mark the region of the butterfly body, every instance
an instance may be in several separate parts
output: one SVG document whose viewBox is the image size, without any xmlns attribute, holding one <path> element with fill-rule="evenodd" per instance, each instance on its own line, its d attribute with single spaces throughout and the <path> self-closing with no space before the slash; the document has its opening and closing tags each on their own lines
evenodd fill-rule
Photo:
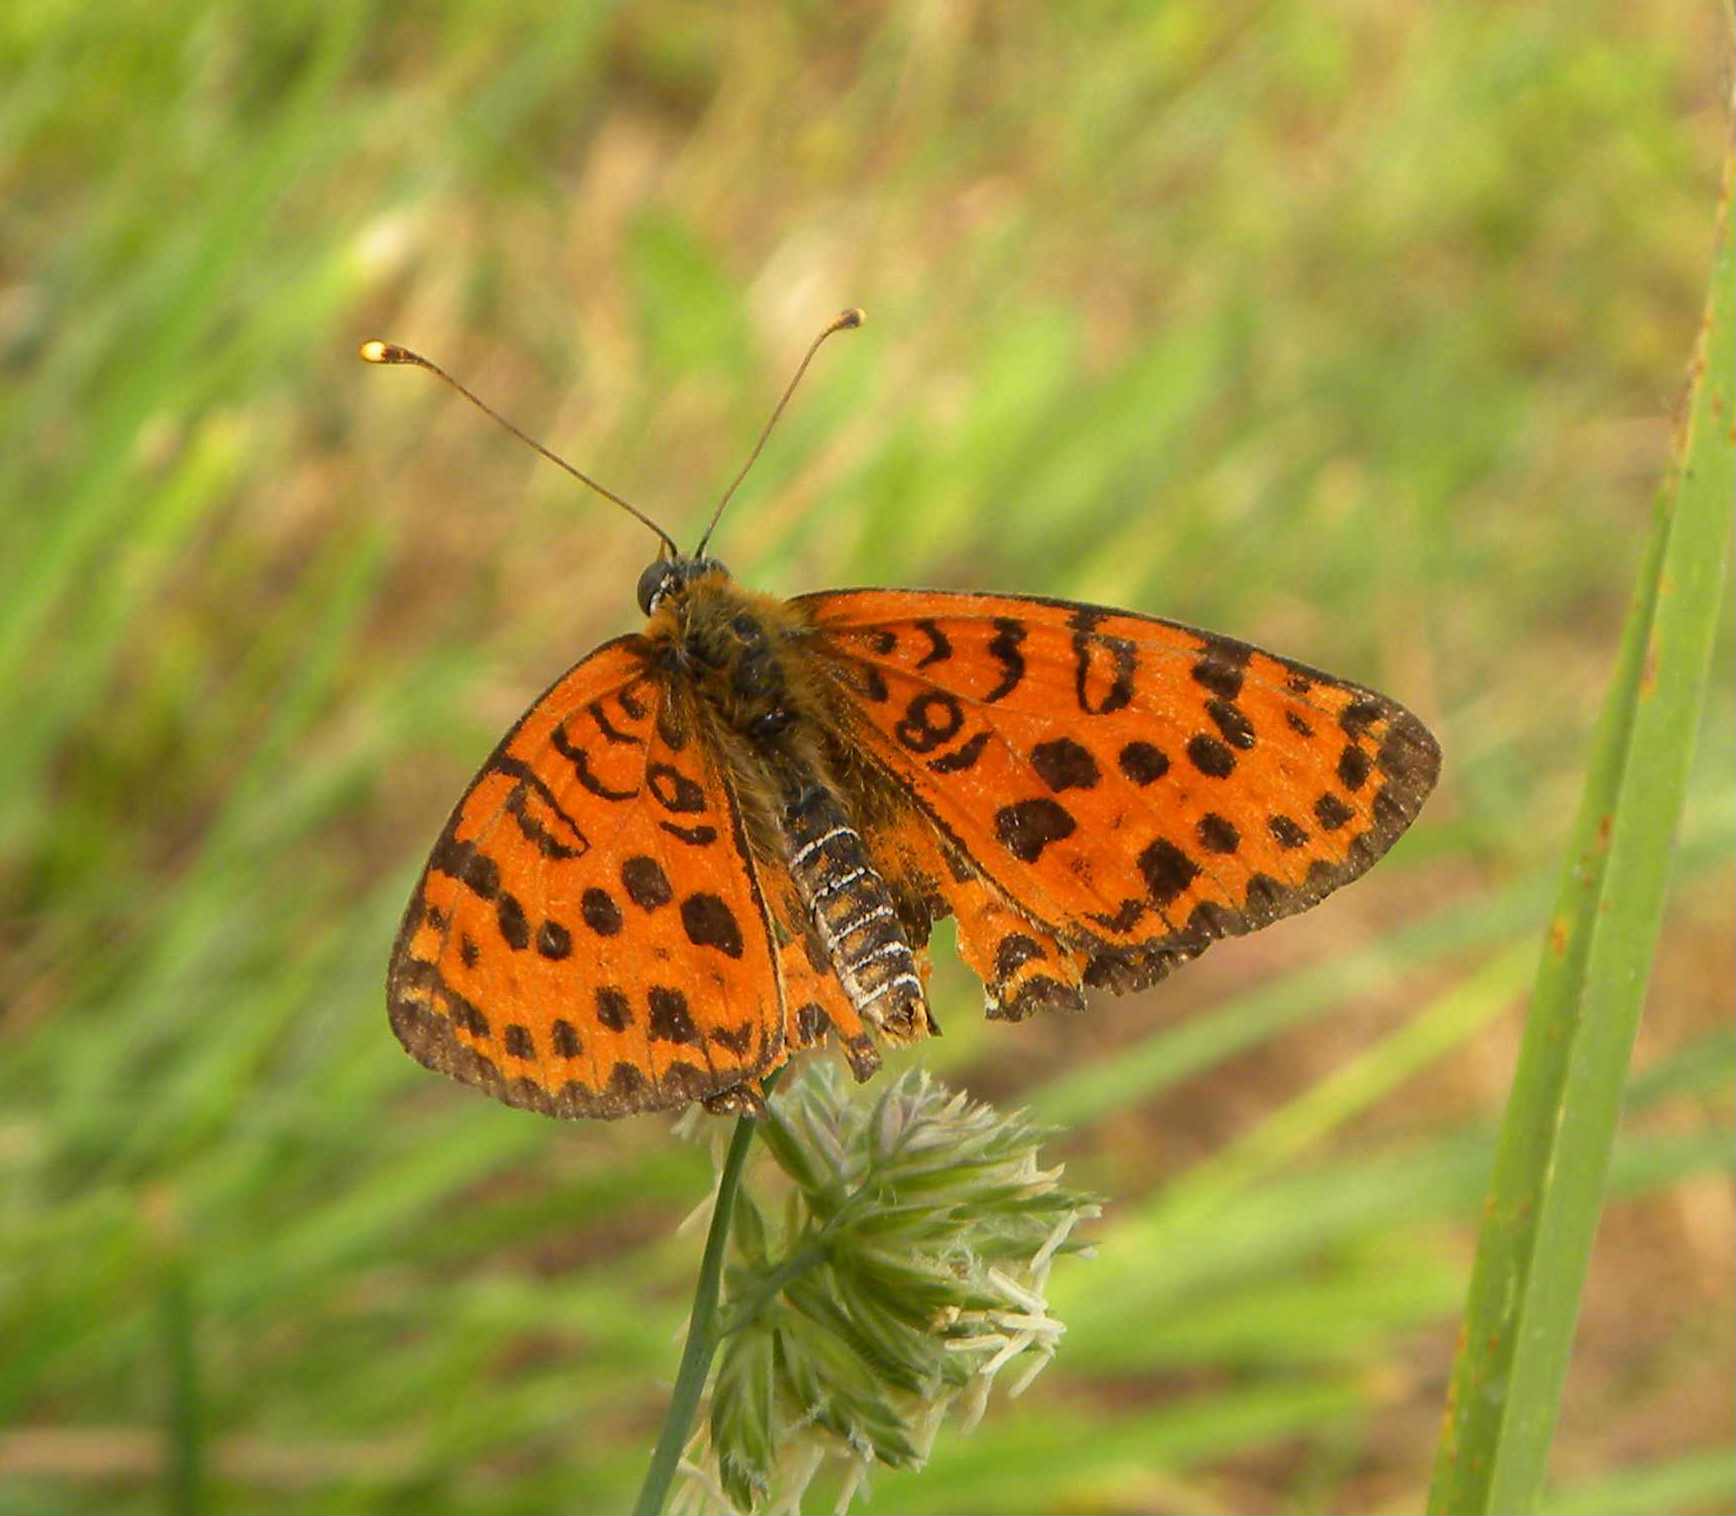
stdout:
<svg viewBox="0 0 1736 1516">
<path fill-rule="evenodd" d="M 1209 945 L 1307 907 L 1366 869 L 1407 826 L 1435 781 L 1439 752 L 1422 723 L 1386 697 L 1226 638 L 1127 612 L 1031 597 L 856 589 L 779 600 L 739 585 L 713 559 L 664 559 L 640 579 L 644 631 L 604 645 L 553 685 L 495 750 L 454 813 L 407 908 L 388 980 L 393 1029 L 417 1059 L 510 1103 L 561 1116 L 611 1116 L 702 1100 L 713 1110 L 753 1109 L 762 1077 L 797 1050 L 834 1037 L 859 1079 L 875 1071 L 878 1040 L 909 1041 L 937 1030 L 926 999 L 926 944 L 933 919 L 956 915 L 960 956 L 984 980 L 988 1015 L 1015 1021 L 1042 1009 L 1083 1009 L 1087 986 L 1119 992 L 1150 985 Z"/>
</svg>

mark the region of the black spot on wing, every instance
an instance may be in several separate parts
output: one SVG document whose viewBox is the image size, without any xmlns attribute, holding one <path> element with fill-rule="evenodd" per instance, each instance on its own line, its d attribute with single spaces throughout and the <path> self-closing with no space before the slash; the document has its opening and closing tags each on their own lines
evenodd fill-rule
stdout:
<svg viewBox="0 0 1736 1516">
<path fill-rule="evenodd" d="M 1256 739 L 1254 729 L 1246 715 L 1235 705 L 1218 697 L 1214 697 L 1206 701 L 1205 708 L 1227 743 L 1236 748 L 1247 750 L 1254 747 Z"/>
<path fill-rule="evenodd" d="M 1064 807 L 1048 797 L 1036 797 L 1004 806 L 996 813 L 994 826 L 997 840 L 1023 862 L 1035 862 L 1050 843 L 1064 839 L 1076 830 L 1077 822 Z"/>
<path fill-rule="evenodd" d="M 1236 763 L 1234 754 L 1219 740 L 1207 734 L 1197 734 L 1190 738 L 1185 748 L 1189 760 L 1200 773 L 1212 778 L 1227 778 L 1234 770 Z"/>
<path fill-rule="evenodd" d="M 1118 755 L 1117 762 L 1122 774 L 1135 784 L 1143 787 L 1154 782 L 1168 772 L 1171 761 L 1162 750 L 1147 742 L 1136 740 L 1126 744 Z"/>
<path fill-rule="evenodd" d="M 1139 856 L 1138 865 L 1152 898 L 1160 909 L 1171 903 L 1189 888 L 1200 873 L 1200 869 L 1186 853 L 1166 838 L 1158 838 L 1148 845 Z"/>
<path fill-rule="evenodd" d="M 1268 819 L 1268 828 L 1275 840 L 1286 850 L 1293 850 L 1304 846 L 1309 840 L 1309 833 L 1292 818 L 1283 814 L 1273 814 Z"/>
<path fill-rule="evenodd" d="M 720 896 L 700 891 L 685 898 L 680 909 L 683 927 L 690 942 L 698 946 L 713 948 L 732 958 L 742 958 L 744 950 L 743 938 L 734 914 Z"/>
<path fill-rule="evenodd" d="M 654 911 L 674 899 L 674 892 L 666 875 L 657 861 L 645 855 L 633 855 L 622 862 L 620 873 L 623 886 L 632 902 L 647 911 Z"/>
<path fill-rule="evenodd" d="M 490 901 L 499 892 L 500 878 L 498 866 L 470 842 L 458 840 L 449 836 L 438 844 L 430 860 L 430 868 L 456 879 L 475 895 Z"/>
<path fill-rule="evenodd" d="M 686 996 L 678 989 L 662 986 L 652 986 L 648 994 L 649 1017 L 647 1024 L 647 1040 L 652 1041 L 666 1041 L 679 1044 L 689 1044 L 698 1041 L 698 1032 L 691 1016 Z"/>
<path fill-rule="evenodd" d="M 597 1020 L 603 1027 L 616 1032 L 625 1031 L 634 1024 L 634 1016 L 628 996 L 618 986 L 598 986 L 593 993 Z"/>
<path fill-rule="evenodd" d="M 582 1040 L 571 1022 L 564 1019 L 557 1019 L 552 1023 L 551 1036 L 553 1048 L 557 1055 L 563 1058 L 572 1059 L 580 1057 L 583 1051 Z"/>
<path fill-rule="evenodd" d="M 612 896 L 603 888 L 592 886 L 585 890 L 581 899 L 580 914 L 585 923 L 592 931 L 601 936 L 613 936 L 621 932 L 624 922 L 620 908 Z"/>
<path fill-rule="evenodd" d="M 530 941 L 530 928 L 522 906 L 515 896 L 507 892 L 501 892 L 496 899 L 496 916 L 498 928 L 504 940 L 517 952 L 528 948 Z"/>
<path fill-rule="evenodd" d="M 1219 854 L 1234 854 L 1239 847 L 1240 835 L 1234 824 L 1226 818 L 1216 813 L 1206 813 L 1197 824 L 1196 833 L 1202 847 L 1211 852 Z"/>
<path fill-rule="evenodd" d="M 1202 657 L 1192 666 L 1191 675 L 1195 682 L 1227 701 L 1233 702 L 1238 698 L 1243 684 L 1245 666 L 1252 650 L 1243 644 L 1213 641 L 1207 644 Z"/>
<path fill-rule="evenodd" d="M 1340 756 L 1336 772 L 1340 782 L 1346 790 L 1353 793 L 1361 787 L 1368 777 L 1374 762 L 1363 749 L 1351 743 L 1346 746 Z"/>
<path fill-rule="evenodd" d="M 1092 753 L 1071 738 L 1061 737 L 1038 744 L 1031 752 L 1031 762 L 1038 775 L 1051 790 L 1058 793 L 1070 789 L 1090 789 L 1097 785 L 1102 775 Z"/>
<path fill-rule="evenodd" d="M 1320 795 L 1314 806 L 1314 814 L 1322 829 L 1328 831 L 1335 831 L 1354 818 L 1354 811 L 1330 791 Z"/>
</svg>

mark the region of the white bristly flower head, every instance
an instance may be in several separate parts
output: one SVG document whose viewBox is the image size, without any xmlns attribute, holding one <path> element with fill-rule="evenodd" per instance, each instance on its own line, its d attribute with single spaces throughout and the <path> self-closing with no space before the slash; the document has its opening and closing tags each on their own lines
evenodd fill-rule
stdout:
<svg viewBox="0 0 1736 1516">
<path fill-rule="evenodd" d="M 872 1464 L 903 1470 L 923 1465 L 947 1411 L 957 1410 L 966 1431 L 979 1419 L 998 1376 L 1017 1395 L 1051 1359 L 1063 1329 L 1045 1300 L 1049 1270 L 1058 1254 L 1086 1252 L 1071 1236 L 1077 1223 L 1099 1213 L 1093 1198 L 1061 1187 L 1061 1167 L 1040 1168 L 1037 1148 L 1044 1134 L 1021 1114 L 1003 1115 L 912 1070 L 871 1101 L 853 1099 L 831 1064 L 816 1064 L 772 1101 L 759 1135 L 791 1184 L 780 1224 L 772 1225 L 744 1189 L 738 1201 L 722 1314 L 723 1335 L 707 1420 L 688 1446 L 674 1511 L 793 1512 L 810 1481 L 829 1463 L 842 1466 L 841 1512 L 847 1509 Z"/>
</svg>

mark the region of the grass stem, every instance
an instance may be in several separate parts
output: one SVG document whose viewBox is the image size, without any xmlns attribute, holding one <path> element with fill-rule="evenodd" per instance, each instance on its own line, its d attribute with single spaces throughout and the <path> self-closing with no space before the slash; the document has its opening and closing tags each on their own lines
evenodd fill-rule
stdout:
<svg viewBox="0 0 1736 1516">
<path fill-rule="evenodd" d="M 634 1508 L 635 1516 L 660 1516 L 683 1449 L 690 1434 L 720 1337 L 716 1315 L 723 1262 L 742 1172 L 757 1126 L 754 1116 L 739 1117 L 720 1173 L 717 1195 L 698 1276 L 686 1342 L 670 1402 Z M 763 1081 L 768 1094 L 774 1077 Z"/>
</svg>

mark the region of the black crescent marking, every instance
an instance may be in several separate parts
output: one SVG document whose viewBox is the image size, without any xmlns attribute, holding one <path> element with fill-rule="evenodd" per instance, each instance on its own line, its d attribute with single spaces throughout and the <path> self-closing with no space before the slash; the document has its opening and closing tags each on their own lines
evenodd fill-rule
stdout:
<svg viewBox="0 0 1736 1516">
<path fill-rule="evenodd" d="M 987 651 L 999 661 L 1004 672 L 999 683 L 982 698 L 988 703 L 995 703 L 1014 691 L 1024 679 L 1027 664 L 1018 646 L 1026 639 L 1027 630 L 1021 622 L 1011 618 L 1000 617 L 993 620 L 997 635 L 987 644 Z"/>
<path fill-rule="evenodd" d="M 684 827 L 668 821 L 659 820 L 658 827 L 678 840 L 691 846 L 707 846 L 716 841 L 718 834 L 714 827 L 703 824 L 690 827 Z"/>
<path fill-rule="evenodd" d="M 984 730 L 975 734 L 954 752 L 935 759 L 928 760 L 928 767 L 934 772 L 948 774 L 968 770 L 976 764 L 989 741 L 991 736 L 990 731 Z"/>
<path fill-rule="evenodd" d="M 552 791 L 533 770 L 519 760 L 504 755 L 493 766 L 494 770 L 512 776 L 519 783 L 507 801 L 506 810 L 512 815 L 522 834 L 546 857 L 559 860 L 569 860 L 583 855 L 589 848 L 588 840 L 571 816 L 565 811 Z M 525 809 L 524 797 L 527 789 L 534 790 L 541 801 L 584 846 L 576 848 L 558 839 Z"/>
<path fill-rule="evenodd" d="M 945 661 L 952 656 L 951 642 L 932 619 L 922 618 L 914 622 L 915 627 L 930 640 L 930 648 L 915 665 L 918 670 L 935 663 Z"/>
<path fill-rule="evenodd" d="M 615 727 L 608 719 L 603 710 L 601 702 L 597 700 L 590 703 L 586 708 L 604 738 L 612 744 L 644 745 L 642 739 Z"/>
<path fill-rule="evenodd" d="M 573 745 L 560 724 L 551 731 L 551 743 L 560 754 L 570 762 L 580 783 L 593 795 L 611 801 L 621 801 L 637 797 L 640 792 L 637 788 L 626 790 L 613 790 L 591 772 L 585 748 Z"/>
</svg>

